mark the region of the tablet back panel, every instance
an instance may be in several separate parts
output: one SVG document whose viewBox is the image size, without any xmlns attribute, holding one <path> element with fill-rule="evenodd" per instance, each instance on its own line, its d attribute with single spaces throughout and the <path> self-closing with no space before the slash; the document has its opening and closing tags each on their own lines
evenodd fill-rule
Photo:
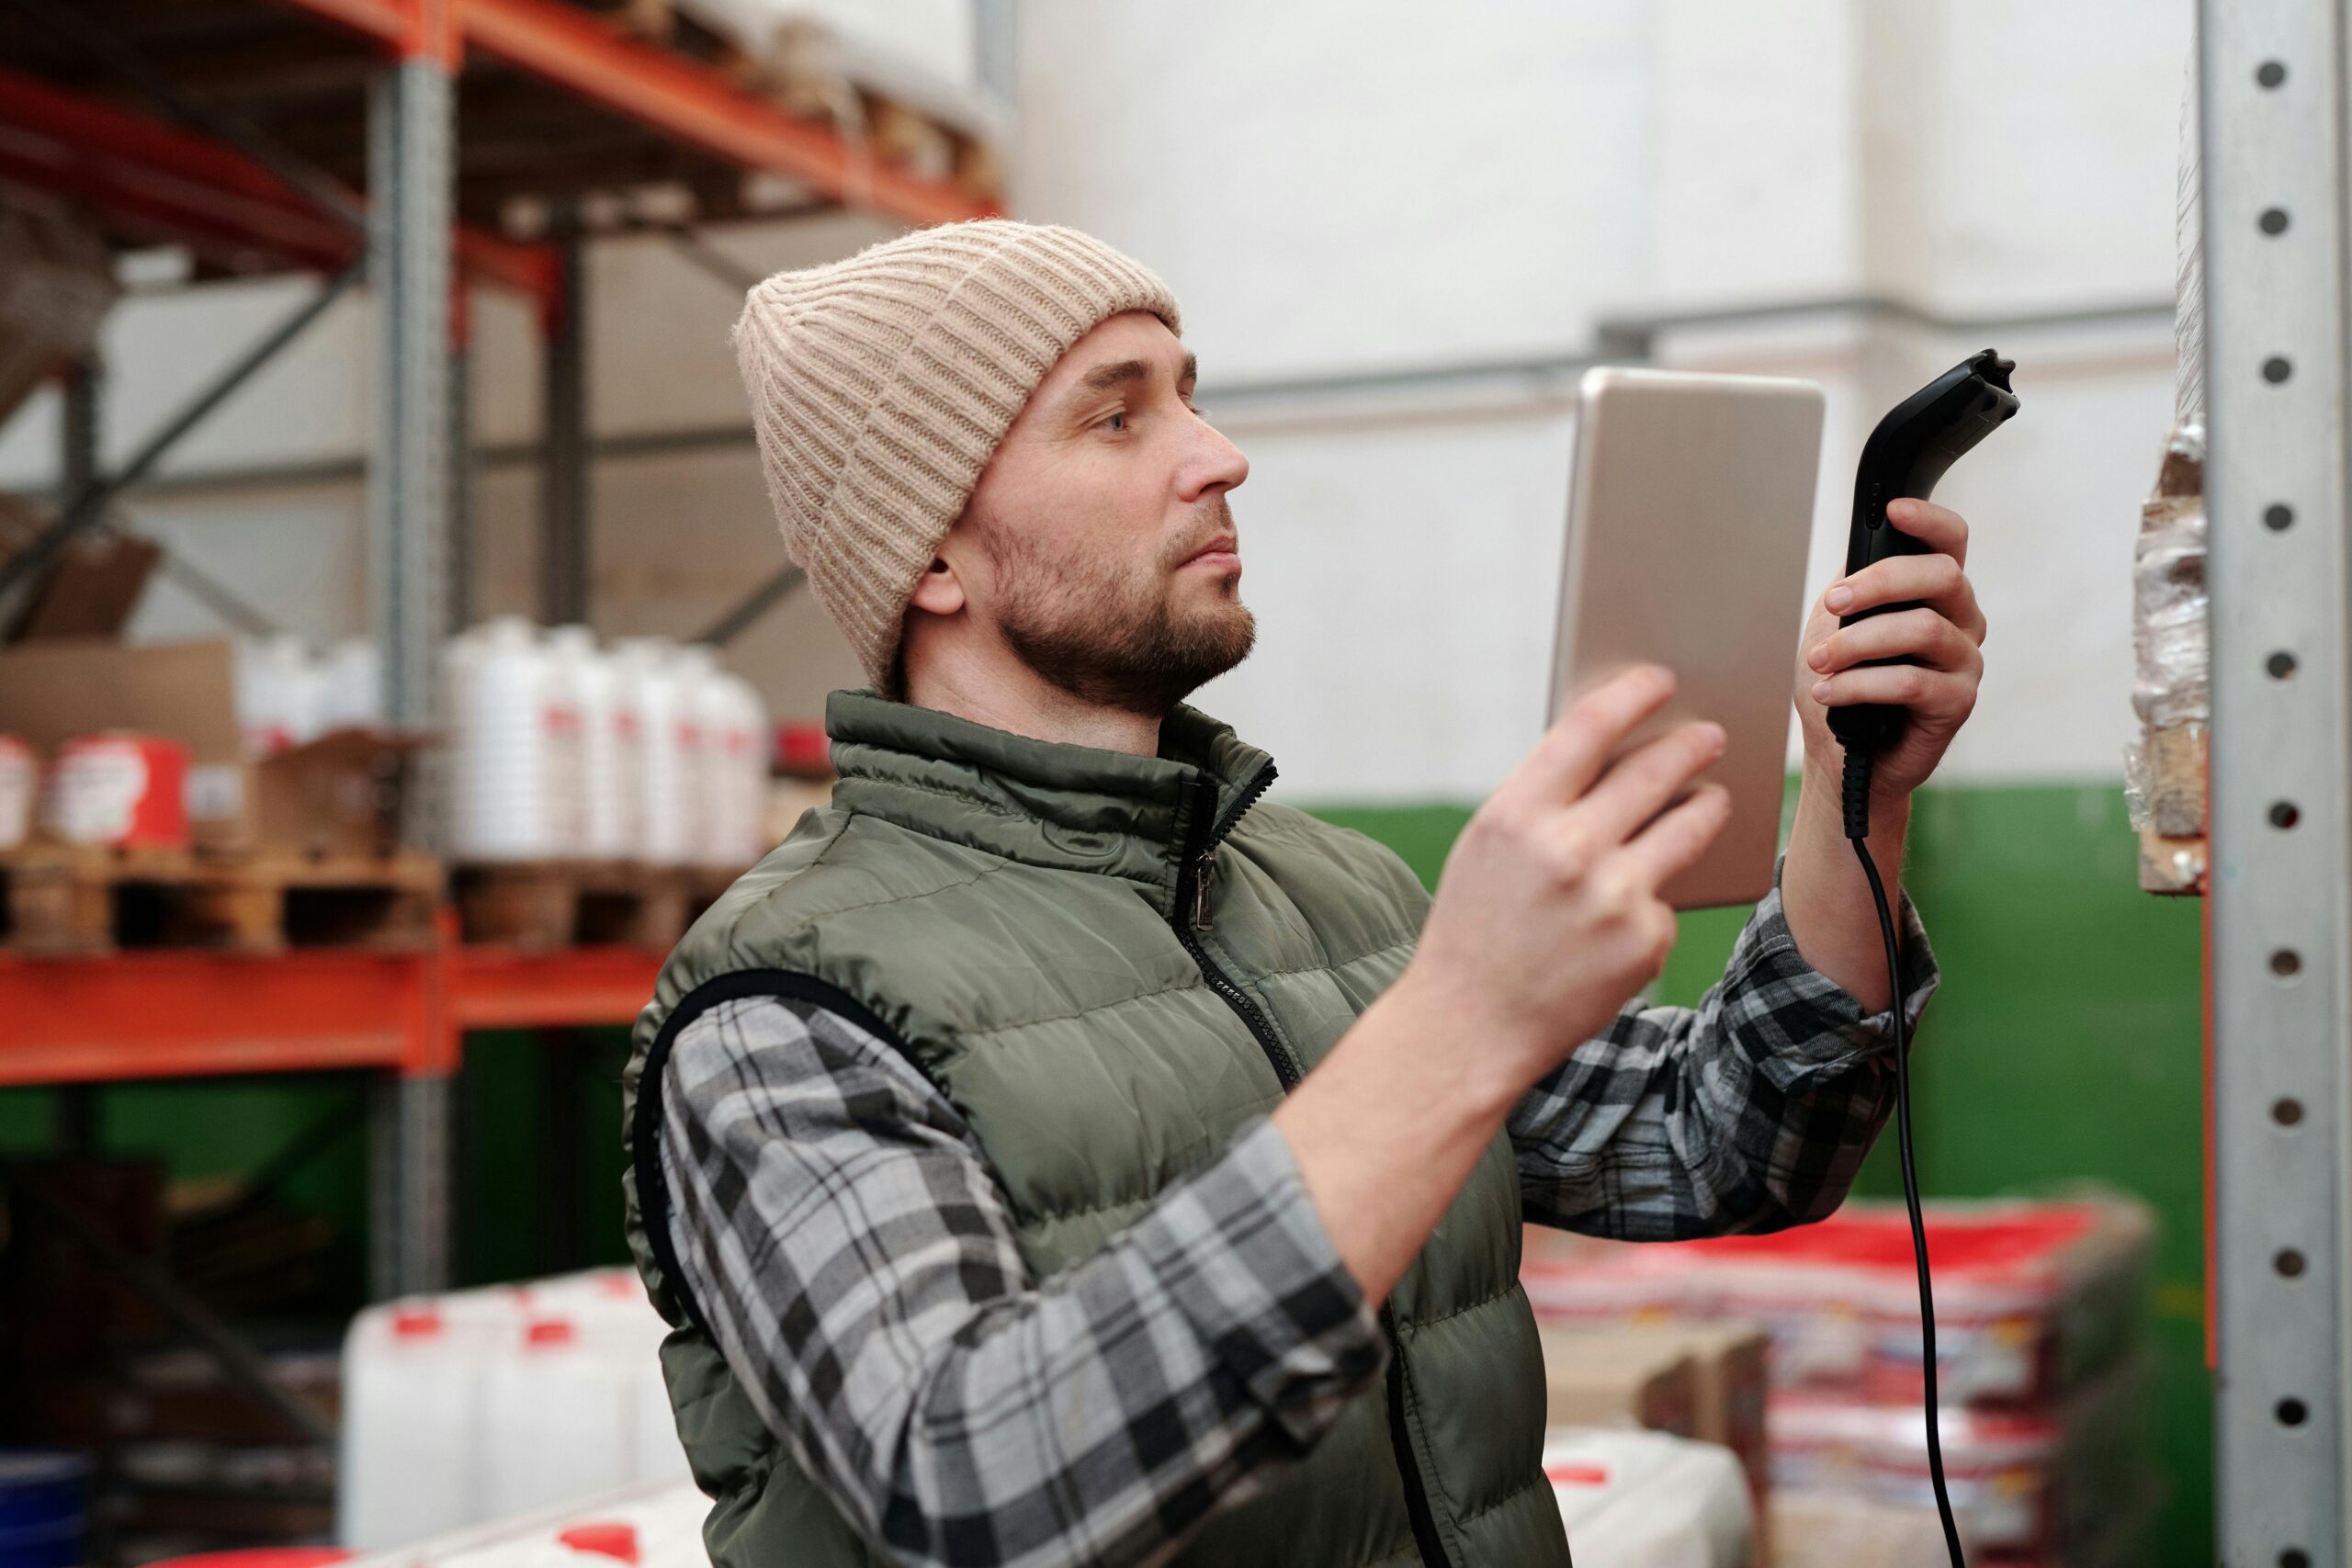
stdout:
<svg viewBox="0 0 2352 1568">
<path fill-rule="evenodd" d="M 1661 662 L 1678 674 L 1676 697 L 1631 738 L 1627 750 L 1687 719 L 1713 719 L 1727 729 L 1727 754 L 1704 775 L 1731 790 L 1732 818 L 1702 860 L 1662 890 L 1677 909 L 1753 902 L 1769 892 L 1777 841 L 1823 419 L 1823 394 L 1815 384 L 1797 379 L 1602 368 L 1587 372 L 1582 383 L 1549 713 L 1555 717 L 1586 691 L 1637 662 Z"/>
</svg>

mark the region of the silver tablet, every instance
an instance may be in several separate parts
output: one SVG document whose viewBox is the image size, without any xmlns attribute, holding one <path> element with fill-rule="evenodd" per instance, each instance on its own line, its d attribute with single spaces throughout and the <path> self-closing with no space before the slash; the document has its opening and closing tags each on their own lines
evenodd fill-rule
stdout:
<svg viewBox="0 0 2352 1568">
<path fill-rule="evenodd" d="M 1777 845 L 1824 412 L 1820 387 L 1802 379 L 1599 368 L 1583 377 L 1548 713 L 1555 718 L 1587 691 L 1637 662 L 1663 663 L 1678 675 L 1677 695 L 1628 739 L 1628 750 L 1684 720 L 1713 719 L 1727 730 L 1728 751 L 1703 777 L 1725 784 L 1733 801 L 1729 821 L 1701 861 L 1661 890 L 1674 908 L 1692 908 L 1758 901 L 1770 889 Z"/>
</svg>

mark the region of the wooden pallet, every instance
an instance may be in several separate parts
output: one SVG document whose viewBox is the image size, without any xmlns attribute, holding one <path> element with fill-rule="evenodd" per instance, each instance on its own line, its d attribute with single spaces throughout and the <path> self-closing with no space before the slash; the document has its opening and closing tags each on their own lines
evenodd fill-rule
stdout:
<svg viewBox="0 0 2352 1568">
<path fill-rule="evenodd" d="M 281 852 L 213 860 L 184 851 L 121 850 L 90 846 L 32 846 L 0 856 L 0 950 L 47 954 L 105 953 L 125 948 L 186 947 L 258 953 L 320 945 L 412 952 L 430 945 L 444 878 L 438 861 L 422 854 L 311 856 Z"/>
<path fill-rule="evenodd" d="M 451 884 L 464 941 L 540 951 L 576 945 L 614 944 L 665 951 L 675 944 L 692 918 L 707 902 L 697 898 L 696 874 L 690 869 L 623 862 L 553 860 L 458 866 L 452 870 Z"/>
</svg>

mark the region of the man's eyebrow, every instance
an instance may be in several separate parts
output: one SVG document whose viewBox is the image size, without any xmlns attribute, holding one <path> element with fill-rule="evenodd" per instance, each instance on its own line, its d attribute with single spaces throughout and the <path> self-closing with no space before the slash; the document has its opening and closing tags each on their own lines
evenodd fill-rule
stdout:
<svg viewBox="0 0 2352 1568">
<path fill-rule="evenodd" d="M 1080 387 L 1086 391 L 1100 391 L 1148 379 L 1150 372 L 1148 365 L 1142 359 L 1130 359 L 1107 364 L 1095 367 L 1080 378 Z"/>
<path fill-rule="evenodd" d="M 1152 367 L 1142 359 L 1133 358 L 1102 365 L 1086 373 L 1078 383 L 1083 392 L 1097 392 L 1148 380 L 1152 373 Z M 1197 357 L 1188 353 L 1179 372 L 1178 382 L 1180 386 L 1197 378 Z"/>
</svg>

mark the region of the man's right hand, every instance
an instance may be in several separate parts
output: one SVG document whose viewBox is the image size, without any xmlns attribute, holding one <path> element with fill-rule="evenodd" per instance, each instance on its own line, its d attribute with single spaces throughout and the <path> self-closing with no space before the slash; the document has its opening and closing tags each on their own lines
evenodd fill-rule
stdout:
<svg viewBox="0 0 2352 1568">
<path fill-rule="evenodd" d="M 1595 1033 L 1662 970 L 1677 932 L 1676 918 L 1658 890 L 1702 854 L 1729 819 L 1729 794 L 1721 784 L 1690 783 L 1724 753 L 1725 732 L 1715 723 L 1679 724 L 1608 765 L 1627 737 L 1672 696 L 1672 672 L 1652 664 L 1628 671 L 1595 689 L 1568 709 L 1465 825 L 1444 866 L 1415 957 L 1396 986 L 1423 988 L 1447 1015 L 1462 1019 L 1463 1068 L 1496 1076 L 1496 1090 L 1515 1096 Z"/>
</svg>

